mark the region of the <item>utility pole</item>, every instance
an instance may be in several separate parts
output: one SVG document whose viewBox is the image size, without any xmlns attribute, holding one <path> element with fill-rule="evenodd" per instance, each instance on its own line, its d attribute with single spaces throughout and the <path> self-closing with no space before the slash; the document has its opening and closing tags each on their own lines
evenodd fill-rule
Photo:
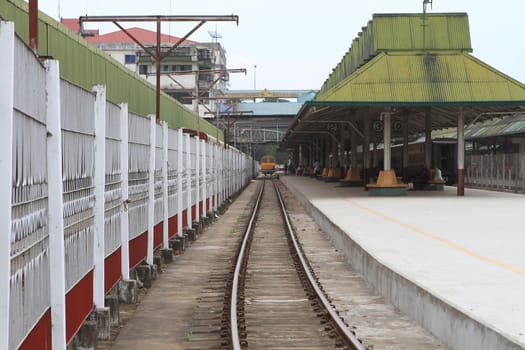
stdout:
<svg viewBox="0 0 525 350">
<path fill-rule="evenodd" d="M 234 15 L 220 16 L 166 16 L 154 15 L 152 16 L 83 16 L 79 17 L 79 21 L 81 34 L 84 32 L 83 27 L 83 23 L 88 22 L 112 22 L 124 33 L 138 45 L 150 56 L 155 59 L 156 65 L 156 122 L 160 123 L 160 65 L 162 60 L 168 56 L 190 36 L 205 23 L 209 21 L 235 21 L 238 25 L 238 16 Z M 199 22 L 185 36 L 181 38 L 164 53 L 161 50 L 161 22 Z M 156 22 L 157 26 L 156 45 L 156 49 L 153 51 L 147 48 L 134 36 L 123 27 L 119 22 Z"/>
</svg>

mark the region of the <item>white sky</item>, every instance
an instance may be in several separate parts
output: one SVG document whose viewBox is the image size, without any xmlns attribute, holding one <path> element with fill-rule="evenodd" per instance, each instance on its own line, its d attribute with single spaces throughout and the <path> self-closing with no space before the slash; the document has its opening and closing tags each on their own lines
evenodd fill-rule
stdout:
<svg viewBox="0 0 525 350">
<path fill-rule="evenodd" d="M 188 39 L 198 41 L 212 41 L 207 31 L 218 31 L 222 36 L 220 41 L 227 50 L 228 68 L 247 68 L 248 74 L 230 74 L 230 89 L 253 89 L 256 82 L 256 89 L 319 89 L 332 70 L 349 48 L 353 39 L 371 18 L 373 13 L 413 13 L 422 11 L 422 0 L 370 0 L 366 1 L 348 0 L 299 1 L 295 0 L 269 0 L 261 1 L 239 0 L 149 0 L 39 0 L 39 9 L 54 18 L 78 17 L 84 15 L 239 15 L 239 26 L 232 22 L 208 22 Z M 521 82 L 525 82 L 524 54 L 525 50 L 524 0 L 434 0 L 432 12 L 466 12 L 469 16 L 473 55 Z M 163 32 L 176 36 L 184 36 L 191 28 L 181 23 L 163 25 Z M 119 30 L 113 24 L 89 23 L 86 28 L 98 28 L 104 33 Z M 138 26 L 155 30 L 145 22 L 128 26 Z"/>
</svg>

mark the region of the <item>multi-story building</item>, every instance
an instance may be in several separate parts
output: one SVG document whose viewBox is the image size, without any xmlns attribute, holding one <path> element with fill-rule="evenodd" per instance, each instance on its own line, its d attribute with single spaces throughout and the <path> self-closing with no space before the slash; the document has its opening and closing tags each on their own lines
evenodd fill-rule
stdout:
<svg viewBox="0 0 525 350">
<path fill-rule="evenodd" d="M 160 88 L 186 106 L 205 118 L 214 116 L 217 107 L 215 100 L 210 98 L 221 95 L 226 91 L 226 83 L 228 76 L 226 72 L 226 59 L 225 50 L 219 42 L 209 42 L 203 43 L 186 40 L 161 61 L 160 69 L 161 73 Z M 146 51 L 121 30 L 101 35 L 98 30 L 89 30 L 84 38 L 128 68 L 145 78 L 152 84 L 156 84 L 156 62 Z M 157 36 L 156 32 L 140 28 L 130 28 L 125 30 L 140 42 L 149 51 L 156 52 Z M 181 38 L 161 33 L 161 52 L 166 52 Z M 61 22 L 71 30 L 80 34 L 80 27 L 77 19 L 62 19 Z"/>
</svg>

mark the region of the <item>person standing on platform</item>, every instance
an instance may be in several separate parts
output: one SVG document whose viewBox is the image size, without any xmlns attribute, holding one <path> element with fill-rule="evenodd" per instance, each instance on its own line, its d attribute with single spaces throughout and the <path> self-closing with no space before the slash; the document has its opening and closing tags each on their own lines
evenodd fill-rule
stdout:
<svg viewBox="0 0 525 350">
<path fill-rule="evenodd" d="M 313 164 L 314 171 L 315 175 L 320 175 L 321 171 L 321 166 L 319 161 L 317 160 L 315 160 Z"/>
</svg>

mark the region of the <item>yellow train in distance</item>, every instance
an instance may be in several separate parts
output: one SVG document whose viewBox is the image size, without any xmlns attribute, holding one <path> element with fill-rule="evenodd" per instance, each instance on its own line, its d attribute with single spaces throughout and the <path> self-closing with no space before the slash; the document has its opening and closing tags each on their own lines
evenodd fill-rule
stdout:
<svg viewBox="0 0 525 350">
<path fill-rule="evenodd" d="M 274 156 L 270 155 L 266 155 L 261 158 L 260 163 L 260 170 L 262 174 L 267 175 L 273 175 L 276 169 L 276 160 Z"/>
</svg>

